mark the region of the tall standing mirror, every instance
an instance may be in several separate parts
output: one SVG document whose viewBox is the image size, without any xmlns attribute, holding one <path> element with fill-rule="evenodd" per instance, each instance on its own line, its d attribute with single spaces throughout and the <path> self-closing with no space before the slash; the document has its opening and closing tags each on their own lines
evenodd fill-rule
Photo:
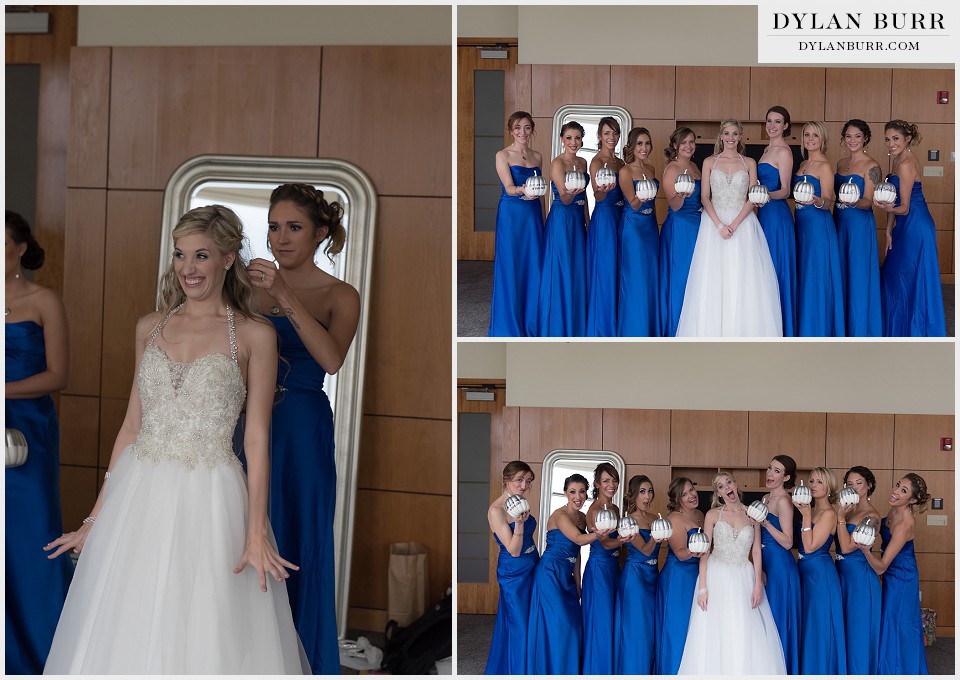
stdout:
<svg viewBox="0 0 960 680">
<path fill-rule="evenodd" d="M 158 282 L 170 262 L 173 250 L 172 229 L 181 215 L 194 207 L 213 204 L 225 205 L 237 213 L 244 225 L 245 241 L 242 256 L 247 261 L 255 257 L 274 260 L 267 247 L 267 217 L 270 193 L 276 186 L 286 183 L 306 183 L 321 189 L 329 200 L 338 200 L 344 207 L 343 224 L 348 235 L 343 250 L 330 261 L 320 249 L 315 257 L 318 267 L 357 288 L 361 301 L 361 314 L 355 338 L 338 374 L 327 376 L 324 387 L 334 413 L 335 453 L 337 476 L 334 539 L 336 579 L 336 605 L 339 636 L 344 637 L 346 630 L 357 467 L 370 284 L 377 202 L 373 184 L 362 170 L 350 163 L 341 160 L 207 155 L 188 160 L 173 173 L 165 188 Z"/>
</svg>

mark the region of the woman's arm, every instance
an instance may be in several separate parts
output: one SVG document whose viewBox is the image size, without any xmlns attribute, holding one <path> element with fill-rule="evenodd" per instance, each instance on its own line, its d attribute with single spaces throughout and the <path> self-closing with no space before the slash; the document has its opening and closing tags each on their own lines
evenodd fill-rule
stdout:
<svg viewBox="0 0 960 680">
<path fill-rule="evenodd" d="M 743 205 L 737 216 L 732 220 L 728 226 L 731 232 L 735 232 L 738 227 L 746 217 L 749 214 L 753 213 L 755 206 L 749 200 L 745 200 Z M 748 193 L 750 186 L 754 186 L 757 182 L 757 169 L 756 162 L 751 158 L 745 158 L 749 178 Z"/>
<path fill-rule="evenodd" d="M 846 522 L 849 511 L 853 506 L 846 506 L 840 505 L 837 510 L 837 517 L 836 526 L 837 524 L 836 536 L 839 552 L 845 554 L 850 552 L 856 548 L 856 544 L 853 542 L 851 534 L 847 529 Z"/>
<path fill-rule="evenodd" d="M 618 179 L 619 185 L 625 199 L 633 210 L 639 210 L 643 203 L 639 199 L 636 194 L 633 177 L 631 170 L 625 163 L 619 170 Z"/>
<path fill-rule="evenodd" d="M 604 162 L 598 156 L 594 156 L 590 164 L 590 178 L 596 204 L 604 200 L 609 191 L 604 191 L 600 189 L 596 181 L 596 175 L 598 170 L 604 166 Z"/>
<path fill-rule="evenodd" d="M 65 389 L 69 375 L 69 327 L 63 303 L 57 294 L 47 288 L 39 288 L 36 294 L 37 304 L 44 337 L 46 370 L 21 380 L 5 383 L 5 399 L 27 399 L 40 397 Z"/>
<path fill-rule="evenodd" d="M 687 544 L 687 529 L 680 525 L 677 521 L 678 513 L 674 512 L 667 516 L 673 525 L 673 532 L 668 540 L 668 544 L 677 558 L 682 561 L 685 561 L 692 558 L 697 559 L 699 556 L 689 551 Z"/>
<path fill-rule="evenodd" d="M 883 575 L 901 549 L 912 536 L 914 528 L 914 522 L 911 516 L 909 520 L 898 522 L 891 530 L 891 539 L 884 550 L 882 558 L 877 558 L 872 552 L 872 546 L 858 545 L 870 565 L 878 575 Z"/>
<path fill-rule="evenodd" d="M 794 509 L 792 504 L 787 498 L 782 498 L 777 501 L 776 513 L 782 528 L 778 529 L 770 522 L 768 518 L 763 521 L 762 525 L 780 546 L 788 550 L 792 549 L 793 543 L 793 517 Z"/>
<path fill-rule="evenodd" d="M 866 172 L 864 178 L 864 189 L 863 194 L 855 205 L 859 208 L 867 209 L 873 207 L 873 194 L 876 186 L 881 180 L 881 173 L 880 166 L 875 163 Z"/>
<path fill-rule="evenodd" d="M 762 578 L 762 551 L 759 530 L 755 529 L 754 534 L 754 540 L 752 548 L 752 555 L 755 574 L 755 583 L 751 598 L 751 604 L 752 608 L 758 607 L 762 598 L 763 583 Z M 752 519 L 750 520 L 756 528 L 757 523 Z"/>
<path fill-rule="evenodd" d="M 707 536 L 710 543 L 710 550 L 700 557 L 699 566 L 696 595 L 696 601 L 701 610 L 707 611 L 708 598 L 707 581 L 707 569 L 710 555 L 713 549 L 712 538 L 712 534 L 718 515 L 714 508 L 707 513 L 704 522 L 704 527 L 703 531 Z"/>
<path fill-rule="evenodd" d="M 780 177 L 780 189 L 776 191 L 769 191 L 769 195 L 770 199 L 785 199 L 791 196 L 792 190 L 792 175 L 793 157 L 788 147 L 775 147 L 777 169 Z"/>
<path fill-rule="evenodd" d="M 900 205 L 895 207 L 894 203 L 880 204 L 875 204 L 879 207 L 892 215 L 905 215 L 909 213 L 910 203 L 910 199 L 913 185 L 918 175 L 917 167 L 914 163 L 908 162 L 899 164 L 897 171 L 900 178 Z"/>
<path fill-rule="evenodd" d="M 832 508 L 827 508 L 821 513 L 816 525 L 812 527 L 812 511 L 809 505 L 797 506 L 802 516 L 801 527 L 801 539 L 804 551 L 809 554 L 820 548 L 834 532 L 837 514 Z"/>
<path fill-rule="evenodd" d="M 578 545 L 582 546 L 593 542 L 601 538 L 601 535 L 597 533 L 581 533 L 579 529 L 565 513 L 561 512 L 556 517 L 557 528 L 560 529 L 564 536 Z"/>
<path fill-rule="evenodd" d="M 702 177 L 701 182 L 701 202 L 703 207 L 703 211 L 709 216 L 715 228 L 719 230 L 723 225 L 716 213 L 712 203 L 712 198 L 710 188 L 710 176 L 716 161 L 715 157 L 711 156 L 705 160 L 701 172 Z"/>
<path fill-rule="evenodd" d="M 564 165 L 560 156 L 559 156 L 552 161 L 550 179 L 558 193 L 558 197 L 564 205 L 570 205 L 575 199 L 577 192 L 567 190 L 565 186 L 565 179 L 566 173 Z"/>
<path fill-rule="evenodd" d="M 488 509 L 488 522 L 492 530 L 506 548 L 509 554 L 514 557 L 518 557 L 522 552 L 524 522 L 529 516 L 529 512 L 522 513 L 519 517 L 515 519 L 514 530 L 510 529 L 506 511 L 501 505 L 495 504 Z"/>
<path fill-rule="evenodd" d="M 496 153 L 496 171 L 507 195 L 526 198 L 523 186 L 519 186 L 515 185 L 513 179 L 508 160 L 504 149 Z"/>
</svg>

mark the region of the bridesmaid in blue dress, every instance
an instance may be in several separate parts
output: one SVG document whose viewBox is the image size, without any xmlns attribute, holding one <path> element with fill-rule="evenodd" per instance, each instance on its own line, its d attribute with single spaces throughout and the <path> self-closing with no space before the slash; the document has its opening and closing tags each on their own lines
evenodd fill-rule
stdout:
<svg viewBox="0 0 960 680">
<path fill-rule="evenodd" d="M 621 132 L 619 123 L 614 117 L 603 117 L 598 124 L 599 150 L 592 160 L 590 166 L 590 173 L 595 202 L 587 233 L 587 322 L 586 335 L 593 337 L 614 337 L 617 331 L 618 247 L 618 230 L 624 203 L 624 197 L 617 178 L 624 162 L 615 155 Z M 599 185 L 596 175 L 603 167 L 613 172 L 612 184 Z"/>
<path fill-rule="evenodd" d="M 24 278 L 23 269 L 34 270 L 43 265 L 44 252 L 34 238 L 26 221 L 17 212 L 5 211 L 6 236 L 5 281 L 5 426 L 22 432 L 29 446 L 25 464 L 5 469 L 5 560 L 6 580 L 5 633 L 5 673 L 12 675 L 33 675 L 42 673 L 73 573 L 72 563 L 66 554 L 49 561 L 40 548 L 52 537 L 62 535 L 59 487 L 59 427 L 51 394 L 65 388 L 69 372 L 68 327 L 63 303 L 55 293 Z"/>
<path fill-rule="evenodd" d="M 668 552 L 665 564 L 657 582 L 655 629 L 659 635 L 655 652 L 654 673 L 660 675 L 675 675 L 679 669 L 684 650 L 694 594 L 699 573 L 699 556 L 691 553 L 687 547 L 688 537 L 703 527 L 704 515 L 698 510 L 699 500 L 695 484 L 687 477 L 679 477 L 671 482 L 669 489 L 668 517 L 673 527 L 673 534 L 668 540 Z"/>
<path fill-rule="evenodd" d="M 796 462 L 790 456 L 781 454 L 773 457 L 767 468 L 765 485 L 769 492 L 764 499 L 768 507 L 768 514 L 761 526 L 761 561 L 766 577 L 766 594 L 780 637 L 787 674 L 797 675 L 799 671 L 799 641 L 801 609 L 800 577 L 796 561 L 791 550 L 794 540 L 794 507 L 788 490 L 794 486 L 796 477 Z"/>
<path fill-rule="evenodd" d="M 815 187 L 813 198 L 806 202 L 796 201 L 796 221 L 798 252 L 798 290 L 797 297 L 798 319 L 798 335 L 806 337 L 844 337 L 845 331 L 842 278 L 837 231 L 829 208 L 834 199 L 834 174 L 826 156 L 827 140 L 825 127 L 819 122 L 809 122 L 803 128 L 803 147 L 805 159 L 798 170 L 798 176 L 794 177 L 794 186 L 804 179 Z"/>
<path fill-rule="evenodd" d="M 660 237 L 659 266 L 660 285 L 659 300 L 661 335 L 667 337 L 675 337 L 679 322 L 687 280 L 701 221 L 700 179 L 701 175 L 692 158 L 696 150 L 696 134 L 687 127 L 680 127 L 671 134 L 669 146 L 663 151 L 667 162 L 664 169 L 662 186 L 668 203 L 668 213 L 662 226 Z M 694 189 L 692 193 L 678 193 L 674 187 L 678 176 L 685 173 L 694 178 Z"/>
<path fill-rule="evenodd" d="M 637 188 L 642 180 L 654 181 L 659 191 L 659 183 L 655 176 L 656 168 L 648 161 L 653 148 L 651 135 L 645 127 L 631 129 L 624 151 L 625 165 L 621 168 L 619 176 L 620 187 L 626 202 L 619 227 L 619 278 L 617 324 L 617 335 L 623 337 L 658 337 L 660 333 L 659 304 L 659 232 L 654 198 L 641 202 L 637 195 Z"/>
<path fill-rule="evenodd" d="M 855 505 L 837 507 L 838 519 L 836 561 L 841 586 L 842 602 L 845 619 L 847 672 L 852 675 L 876 675 L 880 650 L 877 644 L 879 637 L 881 598 L 880 580 L 852 538 L 852 534 L 859 523 L 869 517 L 874 519 L 879 527 L 880 515 L 870 501 L 870 497 L 876 487 L 876 478 L 868 468 L 861 466 L 854 466 L 845 474 L 844 483 L 857 491 L 859 499 Z"/>
<path fill-rule="evenodd" d="M 627 556 L 618 584 L 615 617 L 614 652 L 614 673 L 618 675 L 649 675 L 653 673 L 657 631 L 651 609 L 656 600 L 660 541 L 651 538 L 651 524 L 657 517 L 648 510 L 654 496 L 654 490 L 651 480 L 645 475 L 636 475 L 630 479 L 625 497 L 625 514 L 634 518 L 639 526 L 639 532 L 627 545 Z"/>
<path fill-rule="evenodd" d="M 491 505 L 488 511 L 488 521 L 499 549 L 497 576 L 499 591 L 498 607 L 485 674 L 508 675 L 524 674 L 525 665 L 527 621 L 534 570 L 540 558 L 535 543 L 536 519 L 527 511 L 514 519 L 506 512 L 505 503 L 512 495 L 525 496 L 534 479 L 534 474 L 527 463 L 513 460 L 505 466 L 503 472 L 503 493 Z"/>
<path fill-rule="evenodd" d="M 930 497 L 925 480 L 915 473 L 908 473 L 895 485 L 890 497 L 891 510 L 881 524 L 882 556 L 878 560 L 866 546 L 860 546 L 863 554 L 876 573 L 883 576 L 881 620 L 878 646 L 882 650 L 877 671 L 880 675 L 926 675 L 928 671 L 919 601 L 919 576 L 914 547 L 915 525 L 915 513 L 923 513 Z"/>
<path fill-rule="evenodd" d="M 536 336 L 538 331 L 538 303 L 543 252 L 543 207 L 540 197 L 527 197 L 523 184 L 533 175 L 542 175 L 542 154 L 530 148 L 535 126 L 532 115 L 524 111 L 517 111 L 508 118 L 507 127 L 514 141 L 496 154 L 496 167 L 502 190 L 496 218 L 495 253 L 489 336 Z"/>
<path fill-rule="evenodd" d="M 585 191 L 568 191 L 565 185 L 566 174 L 575 171 L 586 174 L 586 160 L 576 156 L 583 143 L 584 128 L 574 120 L 561 127 L 560 138 L 565 150 L 552 161 L 550 175 L 552 182 L 553 201 L 546 221 L 543 263 L 539 299 L 539 335 L 546 337 L 565 337 L 584 336 L 586 328 L 586 231 L 588 211 Z"/>
<path fill-rule="evenodd" d="M 812 504 L 794 504 L 801 517 L 799 567 L 802 601 L 806 604 L 801 617 L 799 670 L 801 674 L 835 675 L 848 673 L 841 591 L 837 571 L 829 551 L 834 539 L 838 515 L 832 506 L 836 501 L 839 485 L 833 472 L 823 466 L 811 470 L 809 485 L 813 500 Z"/>
<path fill-rule="evenodd" d="M 342 251 L 346 235 L 341 219 L 344 210 L 339 203 L 326 201 L 322 192 L 307 184 L 284 184 L 271 192 L 267 241 L 279 267 L 264 259 L 253 259 L 246 268 L 260 309 L 276 328 L 278 336 L 280 398 L 273 411 L 271 433 L 269 514 L 280 554 L 302 568 L 286 581 L 294 621 L 314 674 L 336 674 L 340 671 L 336 611 L 333 526 L 336 496 L 333 415 L 323 387 L 325 377 L 340 370 L 357 328 L 361 308 L 356 289 L 316 267 L 313 256 L 325 241 L 323 252 L 329 258 Z"/>
<path fill-rule="evenodd" d="M 769 190 L 769 201 L 758 209 L 757 215 L 762 227 L 776 272 L 780 294 L 783 334 L 784 338 L 796 336 L 796 241 L 794 219 L 786 200 L 791 194 L 791 180 L 793 164 L 793 154 L 784 137 L 790 135 L 790 114 L 783 106 L 772 106 L 766 114 L 766 129 L 770 140 L 761 157 L 757 168 L 758 180 Z"/>
<path fill-rule="evenodd" d="M 527 632 L 526 674 L 558 674 L 575 675 L 581 672 L 583 626 L 579 601 L 579 562 L 580 548 L 601 538 L 597 533 L 587 533 L 586 516 L 580 510 L 587 498 L 587 480 L 581 475 L 575 474 L 564 480 L 564 492 L 568 503 L 551 514 L 547 526 L 546 547 L 535 570 L 531 593 Z"/>
<path fill-rule="evenodd" d="M 845 326 L 847 337 L 878 337 L 882 335 L 882 309 L 880 293 L 880 274 L 875 219 L 873 211 L 873 193 L 875 185 L 881 181 L 881 171 L 879 163 L 865 152 L 872 133 L 867 123 L 853 118 L 845 124 L 841 133 L 843 141 L 851 155 L 838 161 L 834 185 L 838 196 L 834 216 L 837 228 L 844 294 Z M 859 189 L 860 199 L 851 205 L 841 201 L 840 186 L 851 181 Z"/>
<path fill-rule="evenodd" d="M 883 335 L 889 337 L 919 336 L 924 337 L 944 337 L 946 333 L 935 226 L 922 192 L 919 162 L 911 148 L 921 141 L 917 126 L 902 120 L 893 120 L 885 125 L 885 141 L 892 160 L 892 174 L 888 179 L 897 189 L 897 200 L 893 203 L 874 203 L 888 214 L 886 254 L 880 276 L 883 305 Z"/>
</svg>

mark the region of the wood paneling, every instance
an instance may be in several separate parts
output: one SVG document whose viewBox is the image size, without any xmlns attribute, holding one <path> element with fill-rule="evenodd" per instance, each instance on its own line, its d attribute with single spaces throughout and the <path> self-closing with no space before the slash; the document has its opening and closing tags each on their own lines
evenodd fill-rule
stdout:
<svg viewBox="0 0 960 680">
<path fill-rule="evenodd" d="M 69 465 L 61 465 L 59 469 L 59 479 L 61 510 L 64 531 L 68 532 L 73 531 L 80 527 L 83 519 L 88 516 L 96 501 L 97 493 L 97 472 L 95 468 Z M 49 540 L 57 537 L 52 535 Z M 38 550 L 42 547 L 37 545 Z"/>
<path fill-rule="evenodd" d="M 891 469 L 893 462 L 893 446 L 894 416 L 890 414 L 838 414 L 830 413 L 827 417 L 826 463 L 830 468 L 841 468 L 845 470 L 854 465 L 861 465 L 870 468 Z"/>
<path fill-rule="evenodd" d="M 552 118 L 560 106 L 571 104 L 607 105 L 619 102 L 611 102 L 610 75 L 610 66 L 577 65 L 531 65 L 531 113 L 535 116 Z"/>
<path fill-rule="evenodd" d="M 99 437 L 99 399 L 95 397 L 71 396 L 65 394 L 61 396 L 59 409 L 60 439 L 64 444 L 61 448 L 60 458 L 61 464 L 96 467 L 98 463 Z"/>
<path fill-rule="evenodd" d="M 747 463 L 748 431 L 748 412 L 718 411 L 673 411 L 671 425 L 671 464 L 675 466 L 734 467 L 744 467 Z"/>
<path fill-rule="evenodd" d="M 670 464 L 670 412 L 665 410 L 611 409 L 604 409 L 602 415 L 602 449 L 616 452 L 629 464 L 666 466 Z"/>
<path fill-rule="evenodd" d="M 103 398 L 100 402 L 99 435 L 98 451 L 99 449 L 98 463 L 99 467 L 105 470 L 108 468 L 114 445 L 125 417 L 129 399 Z"/>
<path fill-rule="evenodd" d="M 521 456 L 520 440 L 520 413 L 521 409 L 516 407 L 505 407 L 502 412 L 501 429 L 502 435 L 501 439 L 502 445 L 502 450 L 501 459 L 504 463 L 513 460 L 524 460 L 529 463 L 533 461 L 525 455 Z M 542 461 L 542 456 L 537 460 Z"/>
<path fill-rule="evenodd" d="M 953 203 L 955 199 L 955 163 L 950 161 L 950 153 L 956 149 L 954 138 L 955 125 L 949 124 L 940 124 L 920 123 L 918 127 L 920 134 L 920 142 L 913 148 L 922 170 L 926 168 L 940 167 L 943 171 L 943 177 L 925 176 L 921 175 L 918 180 L 922 182 L 923 193 L 926 201 L 930 203 Z M 927 161 L 928 150 L 940 150 L 940 161 Z"/>
<path fill-rule="evenodd" d="M 823 465 L 825 461 L 826 435 L 826 414 L 817 413 L 761 412 L 750 412 L 749 417 L 749 431 L 747 465 L 765 470 L 773 456 L 783 454 L 789 455 L 797 462 L 798 466 L 810 468 Z"/>
<path fill-rule="evenodd" d="M 940 440 L 944 437 L 955 438 L 954 428 L 956 419 L 952 416 L 918 415 L 895 415 L 894 466 L 902 469 L 906 468 L 924 470 L 955 470 L 954 451 L 944 452 L 940 450 Z"/>
<path fill-rule="evenodd" d="M 893 101 L 892 118 L 904 119 L 913 123 L 942 123 L 949 124 L 955 122 L 955 71 L 951 69 L 896 69 L 892 69 L 892 97 Z M 949 104 L 943 105 L 938 103 L 936 95 L 939 90 L 946 90 L 952 93 Z"/>
<path fill-rule="evenodd" d="M 924 580 L 931 581 L 953 581 L 955 570 L 955 558 L 954 554 L 922 552 L 916 552 L 919 573 L 923 576 Z"/>
<path fill-rule="evenodd" d="M 70 187 L 107 187 L 107 167 L 110 113 L 110 75 L 111 49 L 107 47 L 74 48 L 71 58 L 70 136 L 71 142 L 68 152 L 68 164 L 67 181 Z"/>
<path fill-rule="evenodd" d="M 675 112 L 678 121 L 720 121 L 727 118 L 750 119 L 750 67 L 700 67 L 676 66 L 676 95 Z"/>
<path fill-rule="evenodd" d="M 752 67 L 750 71 L 750 113 L 748 117 L 752 120 L 763 121 L 770 106 L 779 105 L 784 106 L 790 113 L 792 121 L 801 122 L 824 119 L 825 80 L 825 68 L 769 67 Z"/>
<path fill-rule="evenodd" d="M 892 71 L 888 68 L 860 69 L 826 68 L 826 89 L 824 107 L 824 118 L 829 121 L 845 122 L 852 118 L 888 121 L 891 117 L 891 101 Z M 875 141 L 882 143 L 882 129 Z"/>
<path fill-rule="evenodd" d="M 955 531 L 953 524 L 956 520 L 955 505 L 956 496 L 953 471 L 930 471 L 912 467 L 907 469 L 900 468 L 894 471 L 894 483 L 902 479 L 909 472 L 917 472 L 926 482 L 928 492 L 932 498 L 943 498 L 944 510 L 931 510 L 929 502 L 925 513 L 916 515 L 915 537 L 916 550 L 929 553 L 955 553 L 954 541 Z M 934 515 L 947 516 L 946 526 L 928 525 L 928 519 Z"/>
<path fill-rule="evenodd" d="M 602 445 L 602 409 L 580 409 L 522 408 L 520 412 L 520 451 L 522 460 L 542 462 L 545 456 L 555 449 L 601 450 Z"/>
<path fill-rule="evenodd" d="M 398 418 L 367 415 L 363 417 L 359 467 L 364 470 L 362 485 L 368 489 L 403 491 L 415 493 L 450 494 L 452 457 L 450 445 L 451 439 L 451 422 L 447 420 L 430 420 L 418 418 Z M 403 464 L 396 464 L 399 457 Z"/>
<path fill-rule="evenodd" d="M 930 608 L 937 611 L 937 633 L 941 636 L 947 635 L 952 636 L 955 623 L 955 582 L 933 581 L 921 580 L 919 584 L 921 596 L 920 606 L 924 608 Z M 948 634 L 945 629 L 951 629 Z"/>
<path fill-rule="evenodd" d="M 668 119 L 672 122 L 676 119 L 674 107 L 676 92 L 676 68 L 671 66 L 612 66 L 610 70 L 610 101 L 627 109 L 633 118 L 642 120 L 661 119 Z"/>
</svg>

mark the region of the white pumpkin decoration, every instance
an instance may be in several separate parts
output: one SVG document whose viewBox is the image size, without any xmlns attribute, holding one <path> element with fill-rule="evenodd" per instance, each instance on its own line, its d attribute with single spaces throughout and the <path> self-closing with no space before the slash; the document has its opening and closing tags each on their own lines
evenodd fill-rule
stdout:
<svg viewBox="0 0 960 680">
<path fill-rule="evenodd" d="M 692 176 L 688 172 L 686 169 L 682 174 L 678 176 L 675 182 L 675 191 L 679 194 L 691 194 L 695 189 L 695 182 Z"/>
<path fill-rule="evenodd" d="M 595 519 L 595 526 L 598 534 L 607 534 L 616 529 L 618 525 L 617 516 L 613 511 L 606 509 L 606 504 L 604 508 L 597 512 Z"/>
<path fill-rule="evenodd" d="M 631 538 L 639 532 L 639 525 L 636 519 L 631 516 L 627 515 L 619 522 L 618 532 L 621 537 Z"/>
<path fill-rule="evenodd" d="M 747 509 L 747 514 L 758 523 L 764 522 L 768 514 L 768 506 L 761 500 L 755 500 Z"/>
<path fill-rule="evenodd" d="M 702 554 L 708 551 L 710 543 L 706 535 L 702 532 L 702 528 L 698 528 L 697 533 L 691 534 L 688 539 L 688 548 L 692 554 Z"/>
<path fill-rule="evenodd" d="M 658 519 L 653 521 L 651 527 L 651 531 L 652 537 L 656 540 L 664 540 L 668 539 L 672 536 L 673 532 L 672 522 L 668 519 L 663 518 L 658 512 Z"/>
<path fill-rule="evenodd" d="M 793 191 L 794 198 L 797 202 L 804 203 L 808 203 L 813 199 L 814 193 L 814 187 L 812 183 L 808 182 L 805 174 L 802 180 L 795 185 Z"/>
<path fill-rule="evenodd" d="M 18 467 L 26 462 L 28 455 L 28 444 L 23 433 L 16 429 L 6 428 L 6 468 Z"/>
<path fill-rule="evenodd" d="M 608 191 L 616 185 L 617 181 L 617 174 L 611 169 L 605 163 L 603 167 L 598 170 L 595 177 L 597 185 L 602 191 Z"/>
<path fill-rule="evenodd" d="M 841 185 L 838 194 L 838 198 L 842 203 L 850 205 L 856 203 L 860 198 L 860 191 L 858 186 L 851 179 Z"/>
<path fill-rule="evenodd" d="M 844 507 L 854 505 L 858 503 L 860 499 L 858 492 L 850 486 L 845 485 L 839 493 L 839 504 Z"/>
<path fill-rule="evenodd" d="M 748 198 L 751 203 L 757 206 L 762 206 L 769 202 L 769 192 L 766 186 L 762 184 L 758 181 L 757 185 L 751 187 L 748 193 Z"/>
<path fill-rule="evenodd" d="M 893 203 L 896 199 L 896 187 L 891 183 L 886 180 L 876 185 L 874 192 L 874 200 L 880 203 Z"/>
<path fill-rule="evenodd" d="M 854 530 L 852 537 L 856 544 L 866 546 L 872 546 L 876 539 L 877 531 L 875 518 L 871 517 L 867 517 L 858 524 Z"/>
<path fill-rule="evenodd" d="M 539 197 L 544 196 L 547 190 L 547 181 L 541 176 L 536 174 L 536 169 L 533 176 L 528 177 L 524 184 L 524 192 L 529 197 Z"/>
<path fill-rule="evenodd" d="M 528 501 L 522 496 L 517 494 L 507 498 L 504 504 L 506 510 L 509 515 L 514 518 L 518 518 L 522 514 L 529 511 L 530 507 Z"/>
<path fill-rule="evenodd" d="M 636 187 L 636 197 L 642 202 L 648 201 L 656 197 L 658 190 L 656 182 L 651 179 L 648 180 L 644 173 L 643 180 L 637 182 Z"/>
<path fill-rule="evenodd" d="M 804 486 L 802 479 L 799 486 L 794 489 L 792 496 L 793 502 L 799 505 L 809 505 L 812 501 L 812 495 L 809 487 Z"/>
<path fill-rule="evenodd" d="M 569 191 L 578 193 L 585 190 L 587 181 L 586 175 L 576 169 L 565 174 L 564 187 Z"/>
</svg>

